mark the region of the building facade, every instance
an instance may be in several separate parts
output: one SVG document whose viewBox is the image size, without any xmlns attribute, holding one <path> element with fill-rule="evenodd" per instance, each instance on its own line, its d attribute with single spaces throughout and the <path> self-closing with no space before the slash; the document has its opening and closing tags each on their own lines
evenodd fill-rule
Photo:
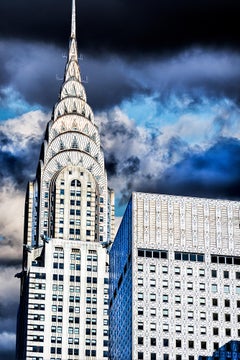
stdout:
<svg viewBox="0 0 240 360">
<path fill-rule="evenodd" d="M 219 359 L 233 351 L 237 359 L 236 348 L 227 350 L 229 341 L 236 344 L 240 338 L 240 202 L 140 193 L 133 193 L 110 252 L 110 360 L 128 360 L 133 359 L 156 360 L 196 360 Z"/>
<path fill-rule="evenodd" d="M 103 152 L 101 148 L 99 133 L 92 110 L 88 104 L 80 73 L 76 36 L 76 15 L 75 0 L 72 0 L 72 20 L 68 59 L 66 64 L 64 80 L 60 92 L 59 98 L 53 110 L 52 117 L 48 124 L 43 142 L 35 181 L 29 183 L 26 196 L 22 272 L 18 274 L 21 279 L 21 290 L 17 334 L 17 359 L 46 360 L 101 359 L 108 358 L 108 295 L 109 265 L 107 247 L 113 239 L 114 227 L 114 194 L 108 187 Z"/>
</svg>

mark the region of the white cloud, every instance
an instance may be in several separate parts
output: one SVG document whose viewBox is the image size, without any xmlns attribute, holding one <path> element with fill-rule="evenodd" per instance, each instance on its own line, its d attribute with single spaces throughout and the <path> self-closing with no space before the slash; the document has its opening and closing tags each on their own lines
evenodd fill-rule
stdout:
<svg viewBox="0 0 240 360">
<path fill-rule="evenodd" d="M 5 262 L 11 262 L 20 258 L 22 254 L 22 247 L 23 227 L 24 205 L 24 198 L 25 194 L 16 188 L 11 182 L 6 179 L 6 185 L 0 189 L 0 196 L 1 200 L 0 205 L 0 215 L 1 213 L 0 222 L 0 235 L 2 239 L 0 241 L 0 259 Z"/>
<path fill-rule="evenodd" d="M 34 139 L 38 141 L 43 137 L 47 121 L 50 119 L 50 115 L 38 110 L 35 111 L 31 111 L 24 114 L 19 117 L 12 119 L 10 119 L 0 123 L 0 130 L 12 141 L 3 145 L 2 148 L 3 151 L 9 151 L 13 153 L 22 149 L 27 146 L 30 139 Z M 31 151 L 31 149 L 28 150 Z"/>
</svg>

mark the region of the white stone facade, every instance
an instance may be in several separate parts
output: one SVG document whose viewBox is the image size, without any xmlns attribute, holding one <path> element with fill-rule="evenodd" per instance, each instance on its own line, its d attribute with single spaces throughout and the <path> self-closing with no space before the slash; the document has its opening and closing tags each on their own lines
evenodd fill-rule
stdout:
<svg viewBox="0 0 240 360">
<path fill-rule="evenodd" d="M 48 124 L 43 142 L 35 181 L 29 183 L 26 199 L 25 212 L 25 224 L 23 252 L 23 267 L 21 275 L 21 295 L 18 320 L 17 343 L 17 359 L 38 360 L 59 360 L 108 359 L 108 282 L 109 274 L 108 245 L 113 241 L 114 225 L 114 195 L 107 185 L 107 177 L 98 129 L 94 121 L 94 115 L 87 102 L 85 90 L 82 84 L 78 60 L 76 36 L 76 21 L 75 0 L 72 0 L 72 25 L 68 59 L 63 83 L 58 101 L 53 110 L 52 117 Z"/>
<path fill-rule="evenodd" d="M 137 359 L 192 360 L 207 359 L 219 348 L 231 340 L 240 340 L 240 202 L 215 200 L 154 194 L 133 193 L 132 197 L 113 245 L 110 254 L 110 354 L 112 359 Z M 124 336 L 127 340 L 123 353 L 118 345 Z M 128 326 L 122 327 L 122 320 L 130 319 Z M 124 308 L 123 297 L 126 304 L 131 303 Z"/>
</svg>

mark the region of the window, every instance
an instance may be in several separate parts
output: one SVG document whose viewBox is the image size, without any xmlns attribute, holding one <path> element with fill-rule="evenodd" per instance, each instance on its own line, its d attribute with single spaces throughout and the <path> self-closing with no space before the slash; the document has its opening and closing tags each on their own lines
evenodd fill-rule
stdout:
<svg viewBox="0 0 240 360">
<path fill-rule="evenodd" d="M 144 343 L 143 337 L 138 337 L 138 345 L 143 345 Z"/>
<path fill-rule="evenodd" d="M 138 300 L 141 301 L 143 300 L 143 293 L 138 293 Z"/>
<path fill-rule="evenodd" d="M 152 331 L 156 331 L 156 323 L 150 323 L 150 330 Z"/>
<path fill-rule="evenodd" d="M 156 316 L 156 309 L 154 308 L 150 308 L 150 315 L 152 316 Z"/>
<path fill-rule="evenodd" d="M 218 321 L 218 313 L 213 313 L 212 315 L 213 321 Z"/>
<path fill-rule="evenodd" d="M 138 330 L 142 330 L 145 328 L 143 326 L 143 322 L 138 322 Z"/>
<path fill-rule="evenodd" d="M 151 263 L 150 267 L 150 271 L 151 273 L 155 273 L 156 269 L 155 265 L 152 265 Z"/>
<path fill-rule="evenodd" d="M 200 283 L 199 286 L 200 291 L 205 291 L 205 283 Z"/>
<path fill-rule="evenodd" d="M 194 347 L 194 341 L 190 341 L 192 340 L 188 341 L 188 347 L 191 349 L 195 348 Z"/>
<path fill-rule="evenodd" d="M 144 312 L 142 307 L 138 307 L 138 315 L 143 315 L 144 313 Z"/>
<path fill-rule="evenodd" d="M 229 293 L 230 291 L 230 286 L 228 285 L 224 285 L 224 293 Z"/>
<path fill-rule="evenodd" d="M 163 301 L 164 302 L 166 302 L 164 303 L 168 302 L 168 295 L 164 294 L 163 295 L 163 299 L 162 297 Z"/>
<path fill-rule="evenodd" d="M 187 268 L 187 275 L 193 275 L 193 269 L 191 268 Z"/>
<path fill-rule="evenodd" d="M 168 267 L 166 266 L 162 266 L 162 272 L 163 274 L 167 274 L 168 272 Z"/>
<path fill-rule="evenodd" d="M 231 329 L 230 328 L 226 328 L 225 331 L 226 336 L 231 336 Z"/>
<path fill-rule="evenodd" d="M 213 328 L 213 335 L 218 335 L 219 333 L 219 329 L 217 328 Z"/>
<path fill-rule="evenodd" d="M 143 271 L 143 264 L 138 264 L 138 271 L 141 272 Z"/>
<path fill-rule="evenodd" d="M 181 288 L 180 281 L 175 281 L 175 289 L 180 289 Z"/>
<path fill-rule="evenodd" d="M 150 301 L 156 301 L 156 294 L 150 293 Z"/>
<path fill-rule="evenodd" d="M 138 278 L 138 286 L 143 286 L 143 278 Z"/>
<path fill-rule="evenodd" d="M 181 332 L 181 326 L 182 325 L 178 324 L 176 326 L 176 332 L 179 333 Z"/>
<path fill-rule="evenodd" d="M 201 341 L 201 349 L 206 349 L 207 348 L 206 343 L 205 341 Z"/>
<path fill-rule="evenodd" d="M 181 303 L 181 296 L 177 295 L 175 295 L 175 303 Z"/>
<path fill-rule="evenodd" d="M 213 293 L 216 293 L 217 291 L 217 284 L 212 284 L 211 288 Z"/>
<path fill-rule="evenodd" d="M 175 273 L 176 275 L 180 275 L 180 267 L 175 267 Z"/>
<path fill-rule="evenodd" d="M 218 306 L 218 299 L 214 298 L 212 300 L 212 305 L 214 306 Z"/>
<path fill-rule="evenodd" d="M 229 314 L 225 314 L 225 320 L 226 322 L 230 322 L 231 320 L 231 315 Z"/>
<path fill-rule="evenodd" d="M 225 307 L 230 307 L 230 300 L 229 299 L 225 299 L 224 302 Z"/>
<path fill-rule="evenodd" d="M 188 332 L 189 334 L 193 334 L 194 332 L 194 327 L 192 325 L 188 325 Z"/>
<path fill-rule="evenodd" d="M 212 277 L 215 278 L 217 277 L 217 270 L 212 270 L 211 273 Z"/>
<path fill-rule="evenodd" d="M 224 278 L 227 279 L 229 278 L 229 271 L 224 271 L 223 274 Z"/>
<path fill-rule="evenodd" d="M 168 309 L 163 309 L 163 317 L 168 317 L 168 313 L 169 313 Z"/>
<path fill-rule="evenodd" d="M 193 319 L 193 315 L 194 315 L 193 311 L 188 311 L 188 319 Z"/>
<path fill-rule="evenodd" d="M 151 338 L 150 341 L 150 345 L 152 346 L 156 346 L 156 338 Z"/>
<path fill-rule="evenodd" d="M 163 339 L 163 345 L 164 347 L 168 347 L 169 345 L 169 339 Z"/>
<path fill-rule="evenodd" d="M 188 296 L 187 299 L 187 303 L 189 304 L 193 304 L 193 297 L 192 296 Z"/>
<path fill-rule="evenodd" d="M 206 320 L 206 313 L 204 312 L 200 312 L 200 319 L 202 320 Z"/>
<path fill-rule="evenodd" d="M 156 285 L 156 280 L 154 279 L 150 279 L 150 287 L 155 287 Z"/>
<path fill-rule="evenodd" d="M 162 284 L 163 288 L 168 288 L 168 280 L 162 280 Z"/>
<path fill-rule="evenodd" d="M 181 340 L 177 339 L 176 342 L 176 347 L 181 347 Z"/>
<path fill-rule="evenodd" d="M 205 275 L 205 269 L 199 269 L 199 276 L 204 277 Z"/>
<path fill-rule="evenodd" d="M 191 282 L 187 282 L 187 288 L 188 290 L 192 290 L 193 288 L 193 283 Z"/>
<path fill-rule="evenodd" d="M 206 334 L 206 327 L 202 326 L 200 328 L 200 334 Z"/>
<path fill-rule="evenodd" d="M 175 317 L 177 318 L 181 318 L 181 310 L 175 310 Z"/>
<path fill-rule="evenodd" d="M 200 299 L 200 305 L 205 305 L 206 303 L 206 299 L 202 297 Z"/>
<path fill-rule="evenodd" d="M 138 359 L 142 360 L 143 358 L 144 360 L 143 353 L 143 352 L 138 352 Z"/>
<path fill-rule="evenodd" d="M 239 296 L 240 292 L 240 286 L 236 286 L 236 294 L 238 294 Z"/>
<path fill-rule="evenodd" d="M 169 328 L 168 324 L 163 324 L 163 330 L 164 332 L 168 332 Z"/>
</svg>

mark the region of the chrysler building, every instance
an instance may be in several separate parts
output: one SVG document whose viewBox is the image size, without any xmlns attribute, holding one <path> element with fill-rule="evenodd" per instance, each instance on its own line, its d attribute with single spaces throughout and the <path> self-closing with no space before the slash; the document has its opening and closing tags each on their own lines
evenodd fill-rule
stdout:
<svg viewBox="0 0 240 360">
<path fill-rule="evenodd" d="M 17 332 L 17 359 L 39 360 L 108 359 L 108 291 L 109 273 L 108 247 L 113 240 L 114 228 L 114 193 L 109 190 L 98 128 L 94 120 L 94 115 L 87 101 L 85 90 L 81 80 L 76 39 L 76 11 L 75 0 L 72 0 L 72 18 L 69 50 L 63 82 L 58 100 L 53 110 L 51 120 L 48 122 L 38 164 L 35 181 L 29 182 L 26 196 L 22 271 L 19 275 L 21 279 L 21 288 Z"/>
</svg>

